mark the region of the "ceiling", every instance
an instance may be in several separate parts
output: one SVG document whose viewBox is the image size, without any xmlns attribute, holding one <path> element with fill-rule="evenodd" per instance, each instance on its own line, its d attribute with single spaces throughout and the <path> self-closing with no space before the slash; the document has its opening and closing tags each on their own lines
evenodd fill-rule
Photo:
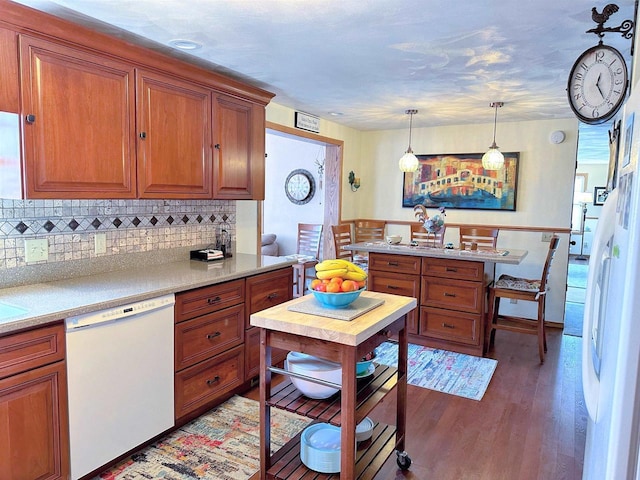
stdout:
<svg viewBox="0 0 640 480">
<path fill-rule="evenodd" d="M 566 84 L 570 68 L 581 52 L 597 43 L 597 36 L 585 31 L 595 27 L 591 11 L 595 5 L 600 12 L 604 5 L 580 0 L 477 0 L 461 2 L 422 0 L 88 0 L 16 0 L 20 3 L 211 68 L 276 93 L 276 103 L 361 130 L 400 129 L 409 126 L 405 109 L 417 108 L 412 125 L 420 127 L 492 122 L 494 114 L 489 102 L 501 101 L 506 104 L 498 111 L 498 122 L 574 118 L 566 98 Z M 611 27 L 634 18 L 635 0 L 618 0 L 619 9 L 604 26 Z M 610 32 L 604 42 L 615 47 L 630 59 L 631 40 Z M 191 40 L 202 46 L 198 50 L 183 51 L 170 46 L 171 40 Z"/>
</svg>

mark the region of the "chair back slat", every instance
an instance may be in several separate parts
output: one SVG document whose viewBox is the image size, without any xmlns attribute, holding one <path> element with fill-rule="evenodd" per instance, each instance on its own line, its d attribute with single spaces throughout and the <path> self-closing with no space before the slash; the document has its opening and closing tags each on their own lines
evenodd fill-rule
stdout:
<svg viewBox="0 0 640 480">
<path fill-rule="evenodd" d="M 322 224 L 298 224 L 297 253 L 303 255 L 310 255 L 317 259 L 319 259 L 320 250 L 323 226 Z"/>
<path fill-rule="evenodd" d="M 366 242 L 385 241 L 385 229 L 386 223 L 385 221 L 365 220 L 359 220 L 355 222 L 355 238 L 356 242 Z"/>
<path fill-rule="evenodd" d="M 352 244 L 351 228 L 350 224 L 331 225 L 334 242 L 335 252 L 335 258 L 341 258 L 349 261 L 353 261 L 353 253 L 349 250 L 343 250 L 341 246 Z"/>
<path fill-rule="evenodd" d="M 560 240 L 558 236 L 554 234 L 551 238 L 549 247 L 547 255 L 543 269 L 540 284 L 540 292 L 546 292 L 546 286 L 550 272 L 550 268 L 554 258 Z"/>
<path fill-rule="evenodd" d="M 497 244 L 497 240 L 499 229 L 495 228 L 467 227 L 460 227 L 459 232 L 459 239 L 460 243 L 466 243 L 476 242 L 479 249 L 495 249 Z"/>
</svg>

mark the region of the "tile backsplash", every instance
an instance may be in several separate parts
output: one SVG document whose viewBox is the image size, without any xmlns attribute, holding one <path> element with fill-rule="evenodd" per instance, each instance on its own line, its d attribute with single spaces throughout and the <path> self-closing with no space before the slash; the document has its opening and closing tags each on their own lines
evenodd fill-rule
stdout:
<svg viewBox="0 0 640 480">
<path fill-rule="evenodd" d="M 48 260 L 42 263 L 62 262 L 114 255 L 144 252 L 213 243 L 220 228 L 227 230 L 232 240 L 235 241 L 236 201 L 204 200 L 12 200 L 2 199 L 0 203 L 0 271 L 26 266 L 24 240 L 35 238 L 48 240 Z M 95 233 L 104 233 L 106 237 L 106 253 L 95 255 Z"/>
</svg>

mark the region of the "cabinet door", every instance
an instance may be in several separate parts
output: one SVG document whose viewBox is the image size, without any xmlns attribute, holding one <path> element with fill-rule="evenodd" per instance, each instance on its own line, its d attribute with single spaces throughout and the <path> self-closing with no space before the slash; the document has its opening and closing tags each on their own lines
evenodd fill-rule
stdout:
<svg viewBox="0 0 640 480">
<path fill-rule="evenodd" d="M 2 478 L 15 479 L 69 479 L 69 454 L 66 371 L 64 361 L 52 364 L 0 380 L 0 470 Z"/>
<path fill-rule="evenodd" d="M 17 34 L 12 31 L 0 28 L 0 63 L 2 74 L 2 81 L 0 81 L 0 112 L 4 112 L 19 113 L 19 86 Z"/>
<path fill-rule="evenodd" d="M 138 190 L 140 198 L 212 198 L 212 177 L 211 130 L 210 126 L 211 112 L 211 91 L 203 87 L 167 76 L 141 70 L 136 70 L 137 91 L 138 173 Z"/>
<path fill-rule="evenodd" d="M 213 128 L 214 136 L 214 169 L 213 180 L 214 188 L 213 195 L 215 199 L 243 199 L 264 200 L 264 144 L 265 140 L 264 121 L 264 107 L 243 100 L 219 94 L 214 96 L 213 108 L 214 112 Z"/>
<path fill-rule="evenodd" d="M 21 36 L 20 45 L 25 155 L 26 193 L 27 198 L 135 198 L 134 123 L 134 74 L 132 66 L 104 56 L 100 56 L 44 40 Z"/>
</svg>

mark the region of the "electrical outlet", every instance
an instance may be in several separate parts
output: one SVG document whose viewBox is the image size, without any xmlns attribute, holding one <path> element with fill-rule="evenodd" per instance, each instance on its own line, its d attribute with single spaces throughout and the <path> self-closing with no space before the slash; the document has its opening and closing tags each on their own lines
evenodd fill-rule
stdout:
<svg viewBox="0 0 640 480">
<path fill-rule="evenodd" d="M 511 300 L 510 298 L 510 303 L 513 304 L 517 304 L 518 300 L 513 298 Z"/>
<path fill-rule="evenodd" d="M 94 238 L 95 244 L 95 255 L 107 253 L 106 252 L 106 234 L 104 233 L 96 233 Z"/>
<path fill-rule="evenodd" d="M 552 232 L 543 232 L 541 241 L 544 242 L 550 242 L 552 238 L 553 234 Z"/>
<path fill-rule="evenodd" d="M 25 239 L 25 262 L 30 263 L 48 260 L 48 241 L 45 237 L 44 239 Z"/>
</svg>

